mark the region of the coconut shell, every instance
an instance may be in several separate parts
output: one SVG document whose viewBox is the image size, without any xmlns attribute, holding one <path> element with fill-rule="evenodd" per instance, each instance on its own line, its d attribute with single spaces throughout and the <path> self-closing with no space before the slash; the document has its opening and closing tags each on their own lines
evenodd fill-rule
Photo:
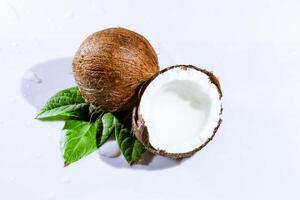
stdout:
<svg viewBox="0 0 300 200">
<path fill-rule="evenodd" d="M 74 56 L 73 63 L 73 72 L 75 80 L 79 87 L 81 94 L 86 101 L 106 111 L 114 112 L 128 109 L 135 104 L 135 96 L 137 88 L 143 83 L 151 78 L 155 74 L 159 72 L 159 69 L 157 56 L 154 50 L 148 41 L 142 36 L 132 31 L 122 28 L 109 28 L 92 34 L 85 39 Z"/>
<path fill-rule="evenodd" d="M 202 144 L 198 147 L 191 151 L 183 153 L 169 153 L 161 149 L 155 149 L 151 144 L 149 141 L 149 134 L 142 115 L 140 114 L 139 113 L 139 105 L 143 94 L 148 85 L 158 76 L 163 73 L 164 73 L 169 70 L 175 68 L 180 67 L 184 69 L 191 68 L 195 69 L 201 72 L 206 74 L 209 78 L 212 84 L 213 84 L 217 87 L 219 94 L 219 98 L 221 99 L 223 95 L 222 94 L 221 87 L 218 79 L 213 73 L 208 71 L 204 69 L 201 69 L 191 65 L 175 65 L 177 66 L 172 66 L 164 69 L 147 81 L 141 88 L 138 95 L 138 101 L 136 105 L 133 110 L 132 117 L 132 128 L 133 132 L 136 137 L 151 153 L 171 158 L 172 159 L 179 159 L 186 158 L 191 156 L 195 153 L 200 150 L 210 142 L 213 138 L 218 129 L 221 124 L 222 120 L 220 116 L 220 118 L 218 122 L 218 124 L 215 128 L 211 137 L 209 138 Z M 223 110 L 223 108 L 221 108 L 220 115 L 221 116 Z"/>
</svg>

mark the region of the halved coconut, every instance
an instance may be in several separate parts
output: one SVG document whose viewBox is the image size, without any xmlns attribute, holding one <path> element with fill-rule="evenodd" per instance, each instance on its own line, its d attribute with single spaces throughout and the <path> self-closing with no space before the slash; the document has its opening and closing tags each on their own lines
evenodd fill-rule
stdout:
<svg viewBox="0 0 300 200">
<path fill-rule="evenodd" d="M 153 153 L 169 157 L 175 159 L 189 157 L 202 148 L 212 139 L 221 123 L 221 118 L 222 108 L 221 101 L 222 93 L 218 80 L 211 72 L 189 65 L 173 66 L 163 70 L 146 83 L 142 88 L 139 95 L 139 101 L 138 106 L 133 109 L 133 131 L 137 138 L 144 144 L 147 149 Z"/>
</svg>

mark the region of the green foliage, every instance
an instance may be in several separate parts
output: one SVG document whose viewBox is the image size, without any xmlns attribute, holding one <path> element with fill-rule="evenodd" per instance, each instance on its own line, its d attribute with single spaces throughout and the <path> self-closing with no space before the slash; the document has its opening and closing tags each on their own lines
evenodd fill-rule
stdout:
<svg viewBox="0 0 300 200">
<path fill-rule="evenodd" d="M 63 149 L 63 154 L 65 165 L 68 165 L 88 155 L 93 152 L 97 149 L 97 133 L 99 126 L 98 122 L 87 122 L 74 120 L 70 120 L 65 122 L 64 130 L 65 129 L 66 130 L 66 134 Z"/>
<path fill-rule="evenodd" d="M 116 117 L 111 113 L 102 111 L 101 109 L 85 102 L 85 101 L 80 94 L 78 87 L 72 87 L 59 92 L 49 99 L 45 106 L 40 111 L 36 118 L 43 121 L 65 121 L 64 129 L 65 131 L 65 138 L 63 148 L 63 153 L 64 161 L 66 166 L 79 160 L 100 148 L 113 134 L 116 139 L 121 152 L 129 164 L 137 162 L 145 151 L 144 147 Z"/>
<path fill-rule="evenodd" d="M 136 162 L 140 159 L 142 155 L 145 151 L 146 150 L 142 143 L 137 140 L 129 131 L 127 128 L 124 128 L 119 131 L 115 132 L 115 137 L 119 147 L 123 155 L 129 164 L 132 164 Z"/>
<path fill-rule="evenodd" d="M 46 104 L 41 110 L 39 114 L 37 115 L 36 119 L 38 119 L 44 121 L 55 121 L 73 119 L 80 119 L 85 117 L 87 113 L 88 109 L 88 105 L 81 96 L 78 87 L 73 87 L 61 91 L 57 93 L 52 97 L 50 98 Z"/>
</svg>

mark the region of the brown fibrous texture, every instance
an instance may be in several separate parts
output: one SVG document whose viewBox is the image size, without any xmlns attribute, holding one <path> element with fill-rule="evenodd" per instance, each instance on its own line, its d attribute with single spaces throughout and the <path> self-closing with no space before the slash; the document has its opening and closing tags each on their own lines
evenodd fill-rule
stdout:
<svg viewBox="0 0 300 200">
<path fill-rule="evenodd" d="M 220 83 L 217 77 L 211 72 L 204 69 L 198 68 L 194 66 L 190 65 L 175 65 L 177 66 L 172 66 L 164 69 L 150 79 L 143 85 L 140 90 L 138 96 L 138 101 L 136 106 L 134 107 L 132 115 L 132 128 L 133 132 L 136 137 L 151 153 L 171 158 L 172 159 L 181 159 L 186 158 L 191 156 L 208 144 L 213 138 L 215 134 L 220 126 L 222 121 L 221 116 L 223 110 L 222 106 L 220 112 L 220 117 L 217 126 L 215 127 L 211 137 L 209 138 L 202 144 L 198 147 L 191 151 L 182 153 L 171 153 L 167 152 L 162 149 L 155 149 L 151 144 L 149 141 L 149 134 L 142 115 L 139 112 L 139 103 L 144 92 L 147 87 L 151 82 L 153 80 L 158 76 L 163 73 L 174 68 L 175 68 L 179 67 L 183 69 L 192 68 L 207 75 L 210 80 L 211 83 L 215 85 L 219 93 L 219 99 L 221 99 L 223 95 L 221 89 Z"/>
<path fill-rule="evenodd" d="M 112 112 L 125 110 L 131 108 L 136 103 L 136 98 L 135 98 L 137 90 L 141 84 L 148 80 L 159 71 L 158 61 L 157 56 L 153 48 L 147 40 L 142 36 L 132 31 L 122 28 L 109 28 L 92 34 L 85 39 L 74 56 L 73 63 L 73 72 L 75 80 L 79 87 L 81 94 L 87 102 L 103 109 L 103 110 Z"/>
</svg>

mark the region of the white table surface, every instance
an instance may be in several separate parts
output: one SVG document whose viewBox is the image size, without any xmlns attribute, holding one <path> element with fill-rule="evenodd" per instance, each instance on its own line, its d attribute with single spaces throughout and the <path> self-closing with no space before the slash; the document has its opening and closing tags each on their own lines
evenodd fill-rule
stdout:
<svg viewBox="0 0 300 200">
<path fill-rule="evenodd" d="M 268 1 L 264 0 L 240 1 L 181 1 L 177 0 L 163 1 L 66 1 L 0 0 L 0 142 L 0 199 L 56 200 L 109 199 L 180 199 L 233 200 L 276 199 L 295 200 L 300 199 L 300 49 L 300 1 Z M 193 157 L 180 163 L 156 156 L 149 165 L 128 166 L 122 157 L 114 158 L 104 158 L 97 152 L 64 169 L 59 143 L 62 133 L 62 123 L 45 123 L 33 119 L 38 110 L 55 91 L 74 85 L 70 67 L 72 58 L 82 40 L 92 32 L 114 26 L 123 26 L 143 34 L 154 46 L 159 56 L 161 68 L 177 64 L 191 64 L 212 70 L 219 76 L 224 93 L 223 104 L 224 108 L 223 123 L 213 141 Z M 31 71 L 36 73 L 42 82 L 27 81 L 23 75 Z"/>
</svg>

